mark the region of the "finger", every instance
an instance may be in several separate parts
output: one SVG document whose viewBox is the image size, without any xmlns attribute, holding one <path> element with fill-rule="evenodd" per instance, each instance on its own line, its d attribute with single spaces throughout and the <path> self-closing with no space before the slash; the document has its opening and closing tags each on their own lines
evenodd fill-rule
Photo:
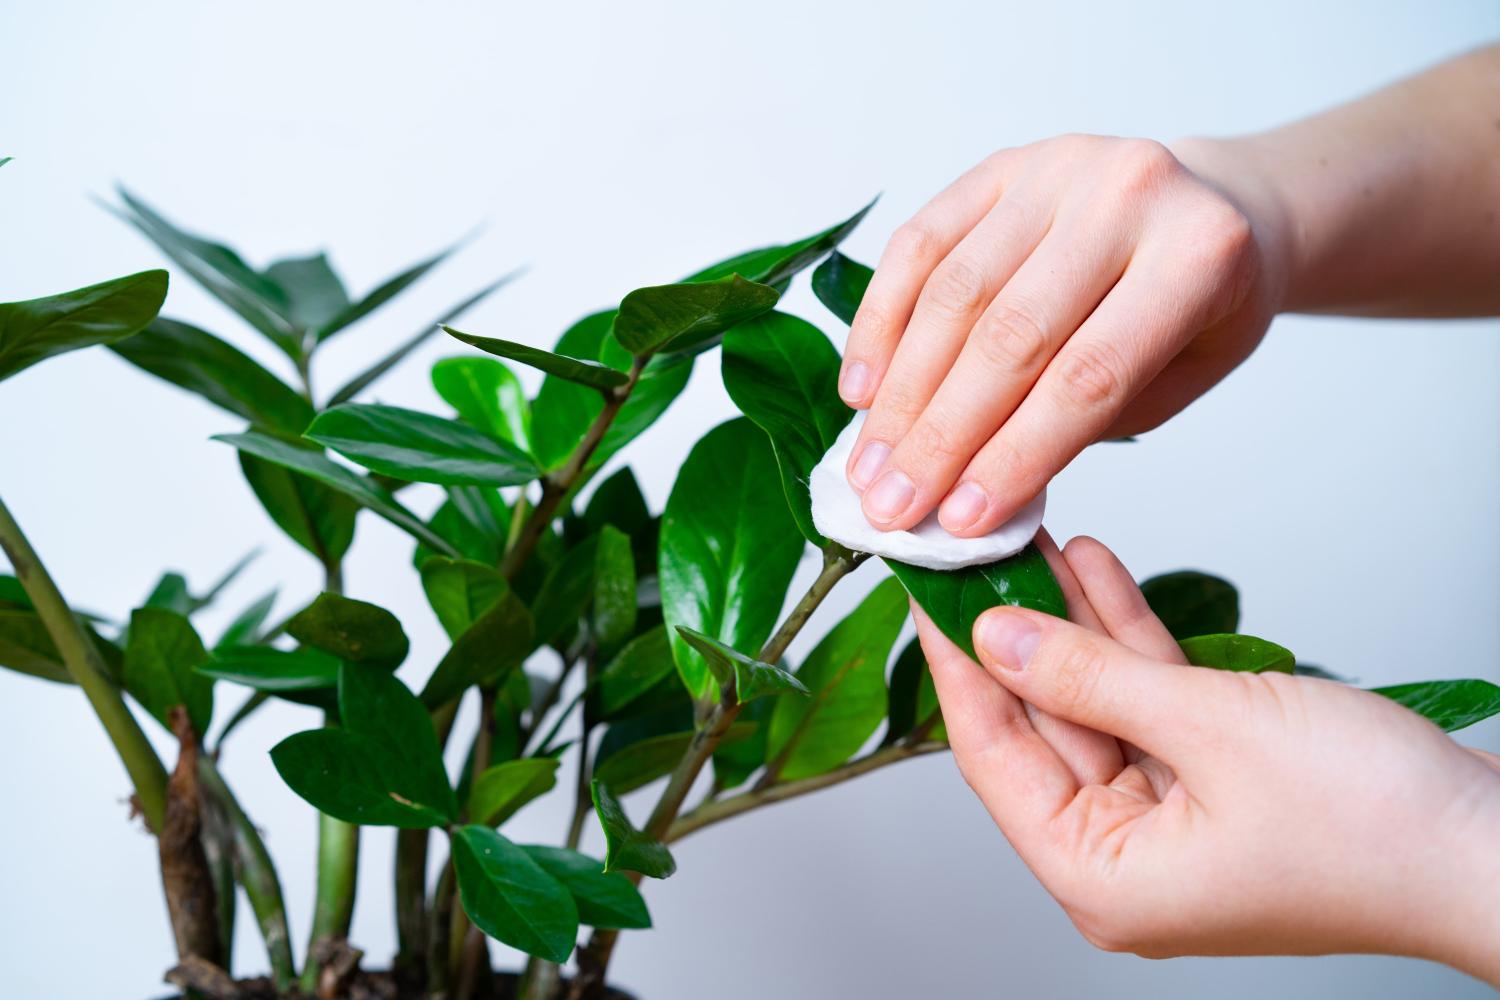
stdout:
<svg viewBox="0 0 1500 1000">
<path fill-rule="evenodd" d="M 1047 562 L 1063 593 L 1069 620 L 1091 631 L 1108 634 L 1102 622 L 1091 606 L 1080 582 L 1050 533 L 1043 527 L 1033 539 Z"/>
<path fill-rule="evenodd" d="M 1003 198 L 931 272 L 881 381 L 847 469 L 850 483 L 857 489 L 866 489 L 895 446 L 920 414 L 953 365 L 979 315 L 1043 239 L 1049 224 L 1049 199 L 1018 190 Z"/>
<path fill-rule="evenodd" d="M 1005 155 L 996 153 L 958 178 L 894 233 L 880 259 L 851 326 L 839 378 L 839 394 L 850 407 L 868 408 L 910 317 L 919 294 L 932 270 L 995 205 L 1003 190 Z"/>
<path fill-rule="evenodd" d="M 1035 867 L 1032 859 L 1042 857 L 1049 842 L 1046 825 L 1074 798 L 1079 786 L 1068 766 L 1032 727 L 1020 702 L 941 633 L 914 601 L 912 612 L 923 651 L 929 664 L 955 760 L 968 784 L 972 787 L 1014 847 Z"/>
<path fill-rule="evenodd" d="M 1048 615 L 1004 606 L 981 614 L 973 634 L 982 665 L 1012 693 L 1051 714 L 1127 740 L 1173 766 L 1205 745 L 1210 738 L 1203 729 L 1206 711 L 1223 699 L 1225 683 L 1233 680 L 1206 670 L 1188 670 L 1141 655 L 1125 646 Z"/>
<path fill-rule="evenodd" d="M 1064 560 L 1074 572 L 1089 604 L 1102 623 L 1104 633 L 1143 655 L 1168 662 L 1184 665 L 1188 662 L 1178 643 L 1150 607 L 1133 577 L 1114 553 L 1095 539 L 1081 536 L 1069 541 L 1063 552 Z"/>
<path fill-rule="evenodd" d="M 957 357 L 936 374 L 940 382 L 914 420 L 903 427 L 907 414 L 883 411 L 884 388 L 864 429 L 873 439 L 897 442 L 878 480 L 865 494 L 864 510 L 873 525 L 888 530 L 912 528 L 942 502 L 940 521 L 950 531 L 959 532 L 983 514 L 989 503 L 973 482 L 954 490 L 959 474 L 1020 404 L 1050 362 L 1118 280 L 1126 265 L 1133 235 L 1125 227 L 1097 227 L 1090 218 L 1055 224 L 978 317 L 956 309 L 931 310 L 924 316 L 920 304 L 908 335 L 917 346 L 950 342 L 959 345 Z M 888 377 L 893 399 L 924 398 L 902 381 L 909 371 L 902 359 Z"/>
</svg>

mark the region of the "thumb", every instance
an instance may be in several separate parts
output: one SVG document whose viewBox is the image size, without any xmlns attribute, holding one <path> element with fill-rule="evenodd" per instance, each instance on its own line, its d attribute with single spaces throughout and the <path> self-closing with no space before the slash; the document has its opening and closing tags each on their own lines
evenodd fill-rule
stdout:
<svg viewBox="0 0 1500 1000">
<path fill-rule="evenodd" d="M 1213 671 L 1162 662 L 1142 655 L 1117 642 L 1051 615 L 1010 607 L 990 609 L 975 622 L 974 646 L 985 669 L 1014 694 L 1045 712 L 1121 738 L 1158 757 L 1166 758 L 1200 733 L 1209 708 L 1223 697 L 1222 678 Z"/>
</svg>

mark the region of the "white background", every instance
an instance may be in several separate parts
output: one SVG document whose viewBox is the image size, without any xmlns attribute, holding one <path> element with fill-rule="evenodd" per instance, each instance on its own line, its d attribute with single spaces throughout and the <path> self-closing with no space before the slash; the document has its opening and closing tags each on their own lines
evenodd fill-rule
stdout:
<svg viewBox="0 0 1500 1000">
<path fill-rule="evenodd" d="M 317 378 L 325 391 L 473 288 L 523 262 L 532 272 L 471 315 L 467 327 L 544 346 L 581 313 L 740 249 L 811 233 L 884 191 L 884 199 L 846 247 L 864 261 L 932 193 L 991 149 L 1072 130 L 1170 137 L 1258 129 L 1313 111 L 1500 35 L 1500 13 L 1491 2 L 1202 4 L 764 2 L 753 4 L 11 3 L 0 8 L 0 152 L 17 158 L 0 173 L 0 298 L 28 298 L 158 264 L 157 253 L 89 200 L 123 181 L 175 218 L 238 245 L 253 262 L 326 246 L 356 292 L 483 222 L 483 235 L 396 307 L 332 342 Z M 1086 531 L 1111 543 L 1140 576 L 1190 565 L 1218 571 L 1242 585 L 1246 630 L 1280 640 L 1306 659 L 1372 682 L 1497 674 L 1500 654 L 1500 342 L 1496 324 L 1284 318 L 1237 376 L 1140 445 L 1096 448 L 1055 483 L 1048 523 L 1059 538 Z M 756 815 L 682 843 L 678 876 L 647 888 L 658 930 L 625 937 L 616 974 L 645 999 L 762 997 L 1483 995 L 1479 984 L 1426 963 L 1380 958 L 1146 961 L 1090 950 L 1010 851 L 946 759 L 938 756 Z M 0 490 L 77 605 L 123 616 L 169 567 L 202 586 L 254 544 L 267 548 L 228 602 L 237 607 L 279 583 L 283 614 L 316 591 L 315 567 L 260 514 L 226 447 L 206 440 L 239 422 L 94 350 L 30 369 L 0 389 Z M 0 674 L 0 992 L 9 997 L 138 998 L 153 995 L 171 952 L 150 840 L 124 823 L 122 772 L 77 691 Z M 312 716 L 283 706 L 248 724 L 224 764 L 279 859 L 300 946 L 311 899 L 313 817 L 274 776 L 264 751 Z M 442 648 L 398 531 L 366 515 L 348 571 L 350 593 L 396 609 L 416 642 L 404 678 L 418 684 Z M 698 434 L 732 412 L 710 355 L 673 411 L 631 451 L 653 505 L 665 500 L 675 467 Z M 392 951 L 389 832 L 368 834 L 354 935 L 377 965 Z M 175 280 L 167 310 L 221 333 L 273 366 L 281 359 L 185 280 Z M 377 388 L 380 400 L 436 409 L 425 368 L 450 347 L 436 343 Z M 558 838 L 566 821 L 562 794 L 507 827 L 519 839 Z M 816 635 L 875 582 L 871 566 L 814 620 Z M 790 302 L 841 339 L 842 330 L 799 284 Z M 247 919 L 235 953 L 242 971 L 264 966 Z M 1496 749 L 1500 726 L 1489 724 L 1463 738 Z"/>
</svg>

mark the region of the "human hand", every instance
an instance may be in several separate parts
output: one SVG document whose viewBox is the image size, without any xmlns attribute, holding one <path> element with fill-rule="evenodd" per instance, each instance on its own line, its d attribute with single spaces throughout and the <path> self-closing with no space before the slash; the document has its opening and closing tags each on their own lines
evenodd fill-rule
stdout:
<svg viewBox="0 0 1500 1000">
<path fill-rule="evenodd" d="M 1100 947 L 1150 956 L 1377 952 L 1434 958 L 1499 984 L 1500 866 L 1492 846 L 1500 832 L 1500 769 L 1491 755 L 1464 749 L 1423 718 L 1377 695 L 1332 682 L 1273 673 L 1256 675 L 1190 667 L 1121 564 L 1098 542 L 1078 538 L 1054 562 L 1076 624 L 1016 608 L 992 609 L 977 622 L 973 639 L 984 667 L 974 663 L 913 606 L 958 766 L 1011 843 L 1088 940 Z"/>
<path fill-rule="evenodd" d="M 844 402 L 870 411 L 846 470 L 872 525 L 887 530 L 912 528 L 938 506 L 940 523 L 956 536 L 981 536 L 1010 518 L 1087 445 L 1103 437 L 1141 432 L 1174 415 L 1248 356 L 1266 331 L 1282 280 L 1275 213 L 1252 182 L 1236 186 L 1255 195 L 1231 199 L 1156 142 L 1067 135 L 994 154 L 957 180 L 893 234 L 863 298 L 847 342 L 839 385 Z"/>
</svg>

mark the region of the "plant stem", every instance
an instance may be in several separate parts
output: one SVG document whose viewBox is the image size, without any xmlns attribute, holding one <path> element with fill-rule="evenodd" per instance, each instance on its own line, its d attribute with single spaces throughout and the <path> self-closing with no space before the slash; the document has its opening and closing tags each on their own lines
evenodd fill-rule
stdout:
<svg viewBox="0 0 1500 1000">
<path fill-rule="evenodd" d="M 71 678 L 84 692 L 125 767 L 133 784 L 135 801 L 152 832 L 160 831 L 165 812 L 167 771 L 130 710 L 91 639 L 86 634 L 8 508 L 0 500 L 0 544 L 22 586 L 53 641 Z"/>
<path fill-rule="evenodd" d="M 274 985 L 283 991 L 289 988 L 296 975 L 290 943 L 286 911 L 279 877 L 271 857 L 259 832 L 234 797 L 211 758 L 204 756 L 198 765 L 204 792 L 225 812 L 233 836 L 234 866 L 236 878 L 245 891 L 260 928 L 267 951 Z"/>
<path fill-rule="evenodd" d="M 455 871 L 451 851 L 449 857 L 443 866 L 434 894 L 429 916 L 429 930 L 427 960 L 427 997 L 431 1000 L 446 1000 L 450 981 L 450 946 L 456 882 Z"/>
<path fill-rule="evenodd" d="M 399 830 L 397 837 L 394 890 L 398 936 L 398 951 L 393 965 L 402 978 L 419 981 L 426 976 L 434 924 L 429 913 L 426 895 L 427 862 L 430 848 L 430 831 L 426 829 Z M 446 746 L 456 717 L 459 701 L 455 699 L 432 713 L 433 725 L 440 749 Z"/>
<path fill-rule="evenodd" d="M 360 827 L 319 813 L 319 830 L 316 899 L 306 959 L 300 983 L 303 992 L 315 995 L 323 963 L 319 957 L 325 942 L 347 937 L 352 915 L 355 895 Z"/>
<path fill-rule="evenodd" d="M 483 935 L 471 927 L 466 915 L 461 908 L 456 908 L 453 915 L 455 939 L 462 939 L 463 944 L 456 977 L 456 1000 L 469 1000 L 478 978 L 478 966 L 481 959 L 487 957 L 487 950 L 483 945 Z M 470 769 L 472 785 L 489 765 L 492 751 L 495 722 L 494 717 L 498 689 L 492 684 L 480 688 L 481 699 L 479 728 L 474 745 Z M 467 807 L 465 804 L 460 817 L 461 822 L 467 818 Z M 476 933 L 480 939 L 477 945 L 473 938 Z"/>
</svg>

